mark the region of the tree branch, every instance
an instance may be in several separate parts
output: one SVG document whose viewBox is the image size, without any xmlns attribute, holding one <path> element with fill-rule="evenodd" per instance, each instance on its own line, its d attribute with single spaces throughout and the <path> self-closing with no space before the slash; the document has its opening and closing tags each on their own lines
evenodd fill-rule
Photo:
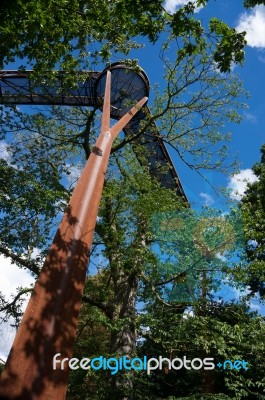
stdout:
<svg viewBox="0 0 265 400">
<path fill-rule="evenodd" d="M 2 312 L 8 309 L 8 308 L 12 308 L 14 307 L 16 302 L 22 295 L 27 293 L 32 292 L 33 289 L 31 288 L 26 288 L 24 289 L 23 289 L 17 294 L 12 302 L 5 305 L 4 307 L 0 308 L 0 312 Z"/>
<path fill-rule="evenodd" d="M 0 246 L 0 253 L 9 258 L 14 262 L 17 263 L 26 268 L 36 275 L 38 276 L 40 271 L 40 269 L 37 264 L 36 264 L 32 261 L 24 259 L 20 256 L 17 255 L 13 253 L 8 249 L 1 245 Z"/>
<path fill-rule="evenodd" d="M 87 303 L 98 308 L 102 311 L 103 311 L 106 316 L 111 319 L 112 319 L 114 308 L 113 304 L 109 303 L 110 302 L 105 302 L 97 300 L 94 298 L 88 295 L 84 295 L 82 298 L 83 302 Z"/>
<path fill-rule="evenodd" d="M 144 281 L 150 285 L 152 291 L 159 302 L 165 306 L 168 307 L 182 310 L 191 305 L 191 303 L 185 302 L 180 302 L 179 304 L 173 303 L 169 303 L 162 299 L 160 295 L 157 293 L 155 285 L 153 284 L 143 272 L 140 273 L 142 274 L 140 274 Z"/>
</svg>

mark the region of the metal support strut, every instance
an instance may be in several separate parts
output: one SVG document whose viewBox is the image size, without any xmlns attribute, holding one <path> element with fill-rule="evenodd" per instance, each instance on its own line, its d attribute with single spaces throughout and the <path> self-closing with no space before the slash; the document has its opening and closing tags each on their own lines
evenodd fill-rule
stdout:
<svg viewBox="0 0 265 400">
<path fill-rule="evenodd" d="M 68 368 L 65 362 L 63 370 L 57 365 L 57 369 L 53 369 L 53 358 L 55 354 L 60 353 L 57 359 L 72 358 L 79 313 L 91 246 L 101 197 L 112 144 L 119 133 L 137 112 L 147 102 L 147 96 L 141 100 L 114 125 L 110 128 L 110 104 L 111 72 L 107 71 L 101 130 L 100 134 L 74 191 L 55 236 L 25 312 L 11 350 L 4 370 L 0 379 L 0 400 L 64 400 L 66 394 L 68 375 Z"/>
</svg>

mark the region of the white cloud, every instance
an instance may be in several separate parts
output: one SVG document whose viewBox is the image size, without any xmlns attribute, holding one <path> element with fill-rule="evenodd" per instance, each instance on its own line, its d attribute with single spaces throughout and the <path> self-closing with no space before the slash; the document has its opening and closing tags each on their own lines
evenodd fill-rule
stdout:
<svg viewBox="0 0 265 400">
<path fill-rule="evenodd" d="M 6 161 L 10 161 L 9 160 L 10 155 L 9 155 L 7 143 L 3 142 L 0 142 L 0 157 Z"/>
<path fill-rule="evenodd" d="M 258 180 L 257 176 L 254 173 L 251 169 L 244 169 L 246 170 L 241 170 L 239 174 L 234 174 L 236 175 L 231 176 L 228 184 L 228 188 L 232 190 L 231 191 L 230 195 L 233 199 L 237 200 L 241 199 L 247 187 L 247 183 L 252 183 Z"/>
<path fill-rule="evenodd" d="M 249 289 L 247 288 L 249 287 L 242 289 L 238 289 L 234 287 L 231 287 L 230 285 L 230 287 L 234 294 L 234 298 L 237 300 L 238 300 L 242 297 L 249 295 L 251 293 Z"/>
<path fill-rule="evenodd" d="M 221 72 L 219 66 L 218 68 L 218 64 L 214 61 L 212 63 L 212 69 L 213 71 L 218 73 L 224 76 L 225 76 L 225 73 Z M 233 72 L 234 70 L 237 66 L 238 65 L 234 62 L 231 62 L 230 67 L 230 71 Z"/>
<path fill-rule="evenodd" d="M 191 1 L 194 2 L 196 1 L 194 0 L 165 0 L 164 5 L 165 10 L 169 13 L 172 14 L 180 7 L 186 4 Z M 195 9 L 195 12 L 197 12 L 204 7 L 200 6 Z"/>
<path fill-rule="evenodd" d="M 252 240 L 248 240 L 247 245 L 252 248 L 254 249 L 258 246 L 258 242 L 254 239 L 255 240 L 250 239 Z"/>
<path fill-rule="evenodd" d="M 239 22 L 236 28 L 238 32 L 246 31 L 246 36 L 247 44 L 251 47 L 261 48 L 265 48 L 265 6 L 261 5 L 253 8 L 250 12 L 246 12 L 242 14 L 239 18 Z"/>
<path fill-rule="evenodd" d="M 34 278 L 27 271 L 22 269 L 11 263 L 9 259 L 4 257 L 5 256 L 0 255 L 0 271 L 1 281 L 0 290 L 6 299 L 11 299 L 11 294 L 16 294 L 16 288 L 21 286 L 25 287 L 29 287 L 31 283 L 34 283 Z M 0 346 L 0 358 L 4 359 L 4 357 L 8 355 L 15 336 L 16 330 L 9 325 L 14 322 L 13 320 L 7 323 L 2 323 L 0 326 L 0 333 L 1 337 Z M 26 307 L 29 297 L 25 295 L 23 298 L 25 299 L 22 309 L 24 311 Z"/>
<path fill-rule="evenodd" d="M 66 182 L 69 187 L 75 186 L 78 180 L 81 175 L 82 171 L 84 167 L 83 165 L 77 165 L 79 164 L 73 165 L 67 164 L 67 173 L 64 173 L 63 176 L 64 182 Z"/>
<path fill-rule="evenodd" d="M 265 63 L 265 55 L 262 54 L 258 56 L 258 60 L 262 62 L 263 63 Z"/>
<path fill-rule="evenodd" d="M 254 302 L 250 302 L 249 307 L 250 305 L 250 310 L 253 311 L 255 311 L 260 312 L 261 310 L 261 305 L 259 304 L 255 304 Z"/>
<path fill-rule="evenodd" d="M 203 193 L 203 192 L 199 194 L 200 196 L 204 201 L 204 203 L 202 203 L 206 206 L 209 206 L 213 204 L 214 202 L 214 200 L 212 196 L 206 193 Z"/>
<path fill-rule="evenodd" d="M 1 356 L 0 357 L 0 364 L 5 364 L 5 363 L 7 359 L 7 357 L 3 355 Z"/>
<path fill-rule="evenodd" d="M 222 278 L 222 283 L 220 289 L 216 293 L 213 289 L 211 292 L 215 297 L 216 298 L 220 298 L 226 301 L 236 300 L 235 301 L 241 300 L 239 299 L 242 297 L 247 295 L 251 292 L 250 291 L 248 287 L 245 287 L 241 289 L 237 288 L 230 284 L 230 283 L 228 278 L 224 278 L 223 280 Z"/>
<path fill-rule="evenodd" d="M 246 112 L 244 113 L 246 121 L 251 122 L 249 123 L 256 124 L 257 122 L 257 118 L 254 114 Z"/>
<path fill-rule="evenodd" d="M 183 316 L 184 319 L 186 319 L 190 317 L 194 317 L 194 312 L 192 308 L 191 307 L 187 307 L 184 311 Z"/>
<path fill-rule="evenodd" d="M 224 262 L 227 262 L 227 257 L 220 253 L 217 253 L 216 255 L 216 259 L 217 258 Z"/>
</svg>

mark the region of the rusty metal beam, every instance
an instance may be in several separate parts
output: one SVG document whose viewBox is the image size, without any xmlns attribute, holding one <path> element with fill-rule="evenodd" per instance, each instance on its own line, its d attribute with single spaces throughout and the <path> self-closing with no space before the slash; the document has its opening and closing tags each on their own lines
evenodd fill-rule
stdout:
<svg viewBox="0 0 265 400">
<path fill-rule="evenodd" d="M 60 353 L 62 358 L 71 358 L 72 356 L 81 301 L 89 258 L 89 254 L 94 232 L 102 190 L 112 144 L 117 135 L 145 103 L 148 97 L 143 98 L 110 129 L 110 106 L 111 72 L 107 71 L 101 130 L 100 134 L 79 180 L 56 234 L 18 330 L 4 370 L 0 378 L 0 400 L 65 400 L 68 376 L 67 362 L 64 369 L 53 369 L 53 358 L 55 354 Z"/>
</svg>

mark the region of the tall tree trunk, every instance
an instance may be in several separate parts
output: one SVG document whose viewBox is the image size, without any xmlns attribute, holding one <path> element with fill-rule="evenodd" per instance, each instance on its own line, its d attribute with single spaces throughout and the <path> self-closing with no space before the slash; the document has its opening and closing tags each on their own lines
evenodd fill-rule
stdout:
<svg viewBox="0 0 265 400">
<path fill-rule="evenodd" d="M 99 233 L 104 239 L 106 246 L 106 253 L 109 261 L 114 293 L 113 300 L 113 311 L 112 315 L 113 329 L 111 336 L 110 351 L 113 356 L 118 358 L 123 357 L 131 358 L 135 355 L 136 339 L 136 328 L 135 324 L 136 312 L 136 303 L 138 288 L 138 276 L 144 264 L 144 254 L 136 251 L 140 248 L 146 247 L 145 234 L 145 224 L 139 224 L 135 237 L 131 244 L 126 248 L 120 241 L 120 234 L 122 230 L 115 218 L 116 209 L 110 197 L 106 201 L 105 216 L 108 223 L 107 228 Z M 111 377 L 112 390 L 108 398 L 110 400 L 133 400 L 133 371 L 123 369 Z"/>
<path fill-rule="evenodd" d="M 138 285 L 138 279 L 136 274 L 127 274 L 122 271 L 117 271 L 117 274 L 114 278 L 114 306 L 113 321 L 114 325 L 118 322 L 121 327 L 119 330 L 113 330 L 111 337 L 111 353 L 116 355 L 117 358 L 124 356 L 131 359 L 135 353 L 136 339 L 135 314 L 136 300 Z M 111 394 L 110 398 L 114 400 L 131 400 L 133 397 L 133 371 L 123 370 L 113 375 L 112 384 L 113 391 Z"/>
</svg>

